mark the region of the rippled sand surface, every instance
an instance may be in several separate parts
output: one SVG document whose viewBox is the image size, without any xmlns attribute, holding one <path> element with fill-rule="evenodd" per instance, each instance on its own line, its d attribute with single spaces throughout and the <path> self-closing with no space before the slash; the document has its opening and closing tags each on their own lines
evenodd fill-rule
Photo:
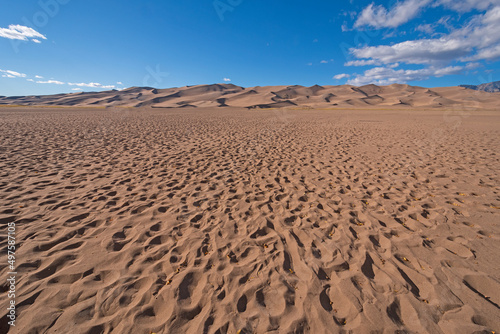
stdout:
<svg viewBox="0 0 500 334">
<path fill-rule="evenodd" d="M 368 333 L 488 333 L 500 330 L 500 161 L 500 113 L 483 111 L 353 110 L 307 110 L 293 109 L 251 110 L 231 108 L 136 109 L 0 108 L 0 210 L 2 263 L 7 257 L 6 225 L 15 221 L 17 236 L 17 323 L 8 333 Z M 1 266 L 1 333 L 6 333 L 7 268 Z"/>
</svg>

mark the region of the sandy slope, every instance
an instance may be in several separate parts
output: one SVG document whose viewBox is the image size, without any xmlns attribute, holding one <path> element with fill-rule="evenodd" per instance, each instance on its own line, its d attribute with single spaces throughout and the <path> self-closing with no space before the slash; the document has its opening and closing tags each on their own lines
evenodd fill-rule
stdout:
<svg viewBox="0 0 500 334">
<path fill-rule="evenodd" d="M 488 333 L 500 331 L 500 219 L 499 151 L 500 116 L 497 112 L 415 111 L 252 110 L 228 108 L 198 109 L 26 109 L 0 108 L 0 150 L 1 253 L 5 260 L 7 222 L 16 222 L 18 233 L 18 324 L 10 333 L 454 333 Z M 1 267 L 1 333 L 5 333 L 6 268 Z"/>
<path fill-rule="evenodd" d="M 496 109 L 500 101 L 500 93 L 489 93 L 467 89 L 461 87 L 427 88 L 398 84 L 387 86 L 369 85 L 358 87 L 348 85 L 340 86 L 320 86 L 316 85 L 311 87 L 296 86 L 275 86 L 244 88 L 231 84 L 214 84 L 164 89 L 157 89 L 149 87 L 134 87 L 119 91 L 111 91 L 92 93 L 87 92 L 46 96 L 4 97 L 0 97 L 0 104 L 15 105 L 76 106 L 92 106 L 111 107 L 115 106 L 176 108 L 181 107 L 227 107 L 264 108 L 277 108 L 298 106 L 313 108 L 399 108 L 421 107 L 432 108 L 451 108 L 449 107 Z"/>
</svg>

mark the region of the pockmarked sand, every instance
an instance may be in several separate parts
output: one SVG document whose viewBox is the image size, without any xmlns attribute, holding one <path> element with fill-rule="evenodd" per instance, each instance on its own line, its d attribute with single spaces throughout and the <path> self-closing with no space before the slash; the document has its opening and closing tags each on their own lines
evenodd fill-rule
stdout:
<svg viewBox="0 0 500 334">
<path fill-rule="evenodd" d="M 500 331 L 500 135 L 500 112 L 458 108 L 423 110 L 333 110 L 209 108 L 158 109 L 124 108 L 101 109 L 0 107 L 0 212 L 1 230 L 0 333 L 330 333 L 491 333 Z M 16 226 L 16 327 L 7 325 L 7 224 Z"/>
</svg>

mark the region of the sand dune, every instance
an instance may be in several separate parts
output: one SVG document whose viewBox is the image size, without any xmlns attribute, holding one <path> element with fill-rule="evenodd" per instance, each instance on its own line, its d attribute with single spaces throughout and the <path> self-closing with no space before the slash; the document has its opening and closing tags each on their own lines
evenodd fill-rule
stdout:
<svg viewBox="0 0 500 334">
<path fill-rule="evenodd" d="M 500 100 L 500 93 L 490 93 L 468 89 L 461 87 L 427 88 L 398 84 L 387 86 L 368 85 L 360 87 L 346 85 L 342 86 L 320 86 L 316 85 L 311 87 L 296 86 L 276 86 L 244 88 L 231 84 L 215 84 L 163 89 L 157 89 L 150 87 L 134 87 L 118 91 L 109 91 L 94 93 L 61 94 L 48 96 L 0 97 L 0 105 L 80 106 L 92 106 L 111 107 L 115 106 L 130 107 L 157 107 L 168 108 L 191 107 L 234 107 L 257 108 L 279 108 L 289 106 L 300 106 L 314 108 L 339 108 L 362 107 L 371 108 L 376 107 L 391 108 L 412 107 L 427 108 L 468 107 L 473 108 L 496 109 Z"/>
<path fill-rule="evenodd" d="M 497 111 L 461 110 L 452 114 L 439 110 L 423 111 L 402 107 L 398 110 L 320 110 L 298 109 L 253 110 L 229 107 L 168 109 L 134 108 L 0 108 L 0 172 L 1 232 L 0 249 L 6 256 L 6 223 L 17 223 L 17 325 L 8 333 L 158 333 L 468 333 L 489 333 L 500 331 L 500 223 L 499 143 L 500 116 Z M 252 105 L 253 96 L 282 97 L 278 102 L 268 99 L 263 104 L 294 102 L 301 98 L 338 101 L 339 105 L 381 105 L 405 97 L 417 104 L 419 94 L 432 98 L 457 100 L 455 89 L 423 89 L 406 86 L 382 87 L 243 88 L 222 86 L 163 91 L 150 88 L 132 88 L 123 92 L 63 95 L 45 104 L 135 105 L 176 94 L 180 95 L 154 104 L 166 106 L 209 103 Z M 0 333 L 6 333 L 7 267 L 1 266 Z M 211 100 L 196 99 L 207 94 Z"/>
</svg>

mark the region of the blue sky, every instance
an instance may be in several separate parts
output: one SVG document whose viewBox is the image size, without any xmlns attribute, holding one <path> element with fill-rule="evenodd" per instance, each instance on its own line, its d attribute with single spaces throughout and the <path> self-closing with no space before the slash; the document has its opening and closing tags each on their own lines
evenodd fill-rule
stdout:
<svg viewBox="0 0 500 334">
<path fill-rule="evenodd" d="M 338 85 L 347 83 L 352 85 L 404 83 L 429 87 L 474 84 L 500 80 L 500 0 L 311 1 L 215 0 L 140 0 L 101 1 L 89 0 L 32 0 L 14 1 L 0 0 L 0 95 L 25 95 L 120 89 L 133 86 L 176 87 L 188 85 L 228 82 L 247 87 L 273 85 Z"/>
</svg>

